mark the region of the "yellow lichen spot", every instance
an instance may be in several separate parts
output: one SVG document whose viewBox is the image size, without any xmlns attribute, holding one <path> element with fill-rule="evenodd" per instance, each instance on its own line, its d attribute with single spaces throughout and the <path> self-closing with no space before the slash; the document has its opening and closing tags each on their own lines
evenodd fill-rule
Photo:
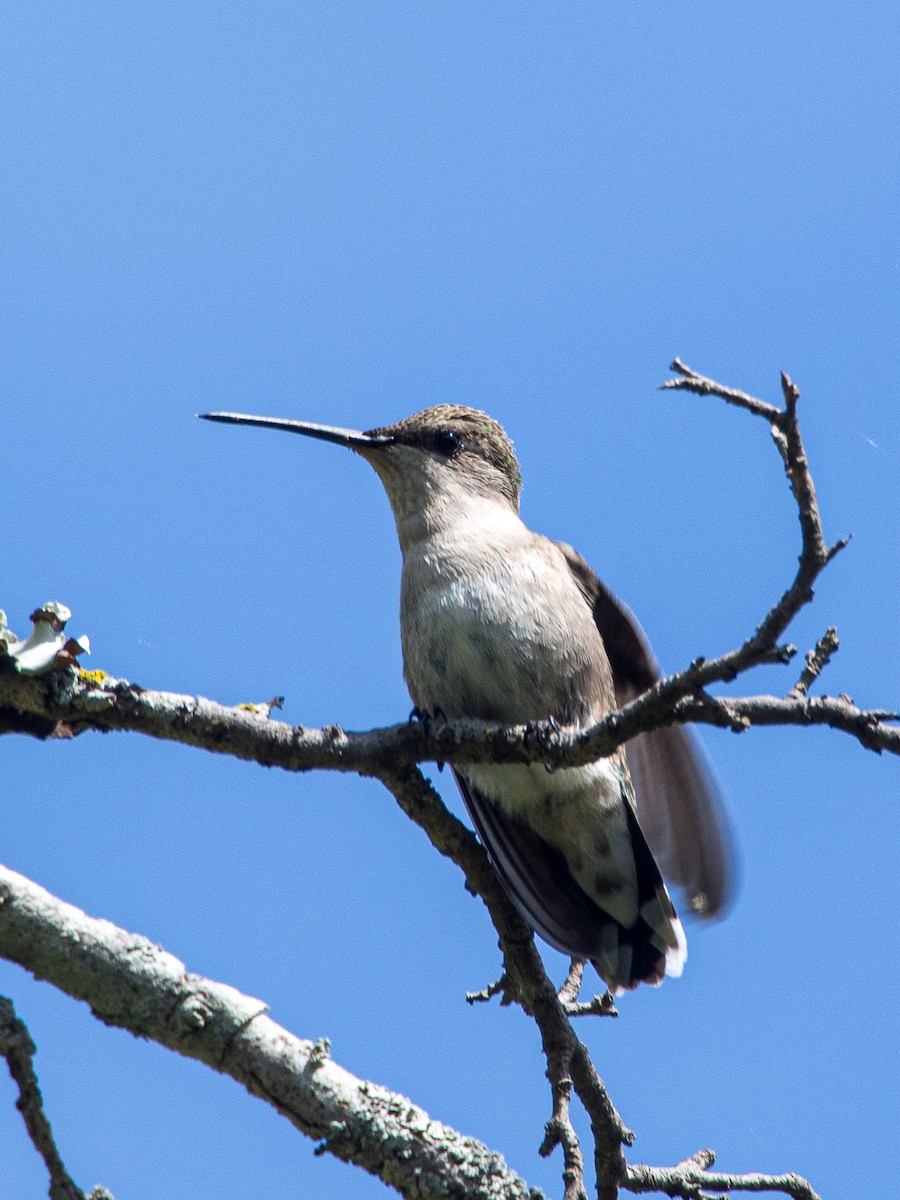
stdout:
<svg viewBox="0 0 900 1200">
<path fill-rule="evenodd" d="M 82 668 L 78 668 L 78 674 L 80 679 L 85 682 L 96 685 L 100 685 L 108 676 L 106 672 L 100 669 L 88 670 Z"/>
</svg>

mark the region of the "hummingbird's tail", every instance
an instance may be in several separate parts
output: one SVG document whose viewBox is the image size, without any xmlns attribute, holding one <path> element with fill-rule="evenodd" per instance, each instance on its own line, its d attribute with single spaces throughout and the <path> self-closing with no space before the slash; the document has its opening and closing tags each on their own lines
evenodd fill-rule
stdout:
<svg viewBox="0 0 900 1200">
<path fill-rule="evenodd" d="M 687 957 L 687 944 L 684 932 L 654 858 L 630 804 L 626 801 L 625 805 L 635 862 L 638 893 L 638 919 L 629 927 L 607 917 L 600 933 L 605 945 L 600 955 L 591 955 L 591 962 L 613 994 L 636 988 L 641 981 L 658 987 L 666 976 L 680 977 Z"/>
<path fill-rule="evenodd" d="M 590 960 L 613 994 L 636 988 L 642 981 L 657 987 L 666 975 L 680 976 L 687 956 L 686 937 L 630 803 L 623 799 L 637 890 L 633 919 L 626 925 L 598 902 L 603 880 L 598 877 L 598 899 L 590 895 L 575 878 L 563 854 L 523 821 L 509 814 L 455 771 L 457 782 L 478 833 L 511 899 L 530 925 L 547 942 L 570 957 Z"/>
</svg>

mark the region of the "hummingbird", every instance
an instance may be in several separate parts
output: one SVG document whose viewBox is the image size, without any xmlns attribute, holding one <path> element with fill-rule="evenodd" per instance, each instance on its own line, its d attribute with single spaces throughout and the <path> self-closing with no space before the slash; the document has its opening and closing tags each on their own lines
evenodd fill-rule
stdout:
<svg viewBox="0 0 900 1200">
<path fill-rule="evenodd" d="M 473 408 L 442 403 L 368 433 L 302 421 L 220 412 L 202 414 L 204 419 L 287 431 L 345 446 L 363 457 L 380 477 L 393 511 L 402 555 L 400 620 L 404 676 L 417 713 L 524 725 L 548 720 L 583 730 L 653 685 L 660 673 L 648 641 L 632 612 L 612 594 L 573 547 L 532 532 L 518 516 L 522 478 L 512 442 L 498 422 Z M 687 955 L 686 938 L 663 877 L 684 891 L 693 912 L 709 918 L 725 908 L 734 882 L 729 835 L 722 802 L 695 736 L 679 724 L 640 734 L 610 756 L 580 767 L 549 769 L 545 764 L 466 764 L 452 769 L 476 831 L 509 895 L 532 929 L 553 947 L 574 958 L 590 960 L 613 994 L 681 974 Z"/>
</svg>

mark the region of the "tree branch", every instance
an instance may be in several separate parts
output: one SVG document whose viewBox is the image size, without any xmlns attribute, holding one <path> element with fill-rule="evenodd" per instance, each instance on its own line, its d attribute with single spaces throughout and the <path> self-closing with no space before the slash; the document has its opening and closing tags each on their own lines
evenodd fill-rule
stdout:
<svg viewBox="0 0 900 1200">
<path fill-rule="evenodd" d="M 730 680 L 741 671 L 765 661 L 773 661 L 779 639 L 799 610 L 812 599 L 814 583 L 825 567 L 847 543 L 846 537 L 828 547 L 825 542 L 815 489 L 803 443 L 798 420 L 799 390 L 786 374 L 782 373 L 781 382 L 786 407 L 781 409 L 699 375 L 676 358 L 670 366 L 680 377 L 665 382 L 660 388 L 686 390 L 702 395 L 713 394 L 766 419 L 771 425 L 772 435 L 783 461 L 790 486 L 798 509 L 802 544 L 797 574 L 788 589 L 767 614 L 753 635 L 739 648 L 717 659 L 699 664 L 695 684 L 702 687 L 713 681 Z"/>
<path fill-rule="evenodd" d="M 5 997 L 0 997 L 0 1054 L 6 1059 L 10 1073 L 19 1090 L 16 1106 L 22 1115 L 29 1137 L 46 1165 L 50 1178 L 49 1195 L 52 1200 L 85 1200 L 85 1195 L 69 1176 L 55 1143 L 51 1126 L 44 1110 L 42 1097 L 33 1065 L 33 1059 L 36 1049 L 25 1024 L 17 1017 L 12 1001 Z"/>
<path fill-rule="evenodd" d="M 264 1099 L 309 1137 L 320 1140 L 320 1148 L 375 1175 L 410 1200 L 452 1197 L 458 1200 L 535 1200 L 536 1194 L 503 1161 L 480 1142 L 432 1119 L 407 1098 L 355 1077 L 330 1059 L 327 1043 L 300 1040 L 265 1015 L 266 1005 L 228 986 L 188 972 L 181 962 L 145 938 L 88 916 L 8 868 L 0 867 L 0 954 L 90 1006 L 97 1018 L 201 1061 L 241 1083 L 251 1094 Z M 81 1191 L 59 1192 L 60 1200 L 84 1200 Z"/>
<path fill-rule="evenodd" d="M 564 1180 L 577 1196 L 580 1165 L 565 1127 L 565 1102 L 561 1095 L 570 1080 L 590 1119 L 594 1141 L 598 1200 L 615 1200 L 618 1185 L 626 1169 L 623 1146 L 632 1144 L 633 1136 L 622 1121 L 584 1045 L 578 1040 L 567 1014 L 568 994 L 560 996 L 546 972 L 531 930 L 509 898 L 480 843 L 471 832 L 448 811 L 435 791 L 416 768 L 382 778 L 405 813 L 424 830 L 434 847 L 463 870 L 469 890 L 483 899 L 497 933 L 504 962 L 504 996 L 518 1003 L 538 1024 L 551 1084 L 553 1111 L 548 1134 L 564 1147 Z M 553 1148 L 546 1137 L 543 1145 L 549 1151 Z"/>
<path fill-rule="evenodd" d="M 898 720 L 898 713 L 885 710 L 861 710 L 846 696 L 804 698 L 793 696 L 782 698 L 766 695 L 732 699 L 712 696 L 702 692 L 692 697 L 686 697 L 679 701 L 675 711 L 678 719 L 690 722 L 698 721 L 741 732 L 753 726 L 807 726 L 822 725 L 851 734 L 865 748 L 878 752 L 900 753 L 900 729 L 884 723 Z"/>
<path fill-rule="evenodd" d="M 622 1186 L 633 1193 L 662 1192 L 671 1197 L 681 1197 L 685 1200 L 704 1200 L 712 1189 L 723 1192 L 781 1192 L 797 1200 L 820 1200 L 819 1196 L 804 1178 L 792 1173 L 775 1176 L 756 1173 L 737 1175 L 714 1172 L 707 1170 L 715 1161 L 715 1153 L 709 1150 L 703 1150 L 670 1168 L 657 1168 L 640 1164 L 629 1167 Z"/>
<path fill-rule="evenodd" d="M 588 1200 L 584 1179 L 584 1161 L 578 1138 L 570 1118 L 570 1100 L 573 1083 L 568 1075 L 550 1080 L 553 1096 L 553 1113 L 545 1128 L 545 1137 L 538 1152 L 544 1157 L 548 1157 L 557 1146 L 561 1146 L 564 1156 L 564 1200 Z"/>
<path fill-rule="evenodd" d="M 703 693 L 704 680 L 720 676 L 720 660 L 698 660 L 681 673 L 664 678 L 630 703 L 585 731 L 552 725 L 506 726 L 471 719 L 398 725 L 355 734 L 335 725 L 317 729 L 275 721 L 242 705 L 226 707 L 207 698 L 145 689 L 126 681 L 71 669 L 40 676 L 23 676 L 0 663 L 0 732 L 36 732 L 23 727 L 25 717 L 40 717 L 38 736 L 70 736 L 90 729 L 132 731 L 291 771 L 330 769 L 385 779 L 393 770 L 426 761 L 515 763 L 545 761 L 558 767 L 582 765 L 608 755 L 634 735 L 674 721 L 743 728 L 749 724 L 822 725 L 850 734 L 868 749 L 900 754 L 900 729 L 894 725 L 900 714 L 890 709 L 860 709 L 846 697 L 808 698 L 793 691 L 783 698 L 761 695 L 728 699 Z M 2 722 L 3 711 L 15 714 L 14 728 Z"/>
<path fill-rule="evenodd" d="M 837 632 L 834 627 L 829 627 L 823 636 L 818 640 L 814 649 L 807 652 L 805 666 L 799 678 L 787 695 L 787 699 L 805 698 L 811 686 L 821 673 L 839 647 Z"/>
</svg>

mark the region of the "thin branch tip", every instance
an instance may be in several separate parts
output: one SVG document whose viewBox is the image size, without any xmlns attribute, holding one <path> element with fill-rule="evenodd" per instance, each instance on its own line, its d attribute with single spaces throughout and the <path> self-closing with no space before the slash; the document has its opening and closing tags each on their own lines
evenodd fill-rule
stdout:
<svg viewBox="0 0 900 1200">
<path fill-rule="evenodd" d="M 505 995 L 508 987 L 508 981 L 504 975 L 498 980 L 488 985 L 479 991 L 467 992 L 465 996 L 466 1003 L 472 1006 L 479 1003 L 487 1003 L 495 996 L 499 994 Z"/>
<path fill-rule="evenodd" d="M 781 371 L 781 383 L 782 391 L 788 411 L 793 411 L 800 396 L 800 391 L 787 372 Z"/>
</svg>

